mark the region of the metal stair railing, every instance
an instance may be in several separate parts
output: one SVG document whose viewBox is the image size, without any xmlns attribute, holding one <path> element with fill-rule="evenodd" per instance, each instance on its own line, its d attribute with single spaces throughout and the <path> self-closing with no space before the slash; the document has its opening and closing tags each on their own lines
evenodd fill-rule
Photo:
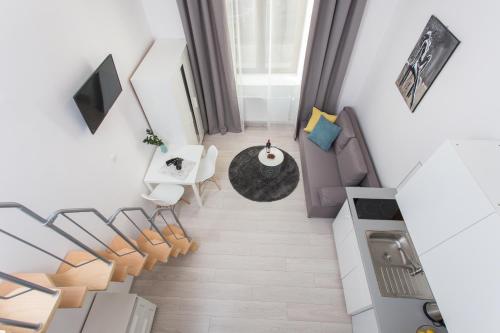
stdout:
<svg viewBox="0 0 500 333">
<path fill-rule="evenodd" d="M 136 245 L 115 226 L 109 224 L 107 219 L 97 210 L 93 208 L 77 208 L 75 209 L 62 209 L 57 211 L 50 216 L 47 220 L 47 225 L 54 226 L 55 221 L 59 216 L 63 216 L 63 217 L 99 243 L 115 255 L 119 257 L 122 257 L 132 253 L 138 252 L 143 258 L 145 255 Z M 93 213 L 96 217 L 110 228 L 128 244 L 133 250 L 121 254 L 117 252 L 109 246 L 103 241 L 92 233 L 87 229 L 80 224 L 73 218 L 68 215 L 71 214 L 76 214 L 79 213 Z M 57 228 L 56 232 L 60 233 L 61 229 Z"/>
<path fill-rule="evenodd" d="M 54 224 L 60 215 L 107 249 L 116 255 L 121 257 L 131 253 L 137 252 L 145 256 L 135 244 L 116 227 L 115 223 L 119 215 L 124 215 L 127 219 L 140 233 L 148 242 L 154 246 L 166 243 L 169 247 L 173 247 L 154 222 L 158 215 L 161 217 L 176 239 L 190 238 L 173 210 L 173 207 L 158 207 L 150 217 L 142 207 L 126 207 L 118 209 L 108 220 L 97 210 L 93 208 L 62 209 L 55 212 L 46 219 L 42 217 L 22 204 L 14 202 L 0 202 L 0 209 L 16 209 L 27 215 L 89 253 L 96 258 L 77 264 L 75 264 L 20 237 L 0 228 L 0 232 L 53 258 L 74 268 L 78 268 L 95 261 L 100 260 L 111 266 L 112 262 L 101 255 L 78 239 Z M 78 213 L 91 213 L 98 217 L 98 219 L 104 223 L 129 244 L 133 250 L 123 254 L 118 253 L 98 237 L 84 227 L 69 215 Z M 28 288 L 14 295 L 6 296 L 0 296 L 0 300 L 7 300 L 12 299 L 28 292 L 35 291 L 46 293 L 52 295 L 58 295 L 60 291 L 47 288 L 6 273 L 0 272 L 0 278 Z M 160 236 L 163 241 L 159 243 L 154 243 L 143 231 L 127 212 L 132 212 L 137 210 L 145 217 L 149 224 L 151 229 L 154 229 Z M 35 330 L 39 330 L 43 325 L 40 323 L 33 323 L 4 318 L 0 318 L 0 324 Z M 168 210 L 172 213 L 176 223 L 180 227 L 183 232 L 185 237 L 177 238 L 175 234 L 170 228 L 170 226 L 161 212 Z"/>
<path fill-rule="evenodd" d="M 154 222 L 155 215 L 151 216 L 148 215 L 143 208 L 139 207 L 127 207 L 123 208 L 120 208 L 109 218 L 108 223 L 112 227 L 117 218 L 120 214 L 124 215 L 139 232 L 146 240 L 149 243 L 154 246 L 163 244 L 167 244 L 169 247 L 173 247 L 170 243 L 165 237 L 162 232 L 158 228 Z M 163 241 L 159 243 L 154 243 L 139 227 L 131 218 L 127 212 L 131 212 L 133 211 L 137 211 L 141 213 L 150 224 L 150 228 L 155 230 L 159 234 Z"/>
<path fill-rule="evenodd" d="M 120 257 L 137 252 L 144 257 L 146 255 L 127 236 L 116 227 L 115 223 L 119 215 L 124 215 L 127 219 L 151 245 L 155 246 L 165 244 L 172 247 L 170 243 L 154 222 L 159 215 L 163 220 L 176 239 L 186 239 L 191 240 L 175 213 L 172 207 L 158 207 L 150 217 L 142 207 L 127 207 L 119 208 L 110 218 L 106 219 L 104 215 L 94 208 L 85 208 L 63 209 L 55 211 L 47 220 L 25 206 L 15 202 L 0 202 L 0 209 L 5 208 L 12 208 L 17 209 L 34 219 L 92 255 L 95 258 L 79 264 L 74 264 L 61 257 L 46 250 L 5 230 L 0 229 L 0 232 L 43 253 L 48 255 L 74 268 L 80 267 L 90 263 L 96 260 L 100 260 L 108 264 L 113 264 L 107 259 L 75 237 L 54 224 L 60 215 L 63 217 L 115 255 Z M 79 223 L 70 215 L 80 213 L 92 213 L 102 222 L 106 224 L 116 234 L 126 241 L 126 242 L 133 250 L 121 254 L 113 249 L 102 240 Z M 153 229 L 160 235 L 162 242 L 156 243 L 145 234 L 134 220 L 126 213 L 135 211 L 140 212 L 148 222 L 151 229 Z M 176 223 L 181 229 L 185 237 L 178 238 L 161 212 L 168 210 L 172 213 Z"/>
<path fill-rule="evenodd" d="M 27 289 L 16 294 L 9 296 L 0 296 L 0 300 L 8 300 L 12 299 L 29 292 L 36 291 L 44 293 L 55 296 L 59 294 L 60 291 L 47 288 L 23 279 L 17 277 L 0 271 L 0 279 L 2 279 L 27 288 Z M 42 323 L 34 323 L 28 322 L 5 318 L 0 317 L 0 323 L 8 326 L 12 326 L 16 327 L 29 329 L 37 331 L 42 327 Z"/>
<path fill-rule="evenodd" d="M 108 260 L 79 240 L 67 233 L 63 230 L 54 225 L 52 220 L 49 224 L 50 219 L 45 219 L 23 205 L 15 202 L 2 202 L 0 205 L 0 209 L 14 208 L 19 210 L 52 230 L 87 252 L 96 258 L 94 258 L 79 264 L 74 264 L 30 242 L 0 228 L 0 232 L 35 249 L 56 259 L 74 268 L 78 268 L 88 264 L 97 260 L 100 260 L 109 265 L 113 263 Z"/>
</svg>

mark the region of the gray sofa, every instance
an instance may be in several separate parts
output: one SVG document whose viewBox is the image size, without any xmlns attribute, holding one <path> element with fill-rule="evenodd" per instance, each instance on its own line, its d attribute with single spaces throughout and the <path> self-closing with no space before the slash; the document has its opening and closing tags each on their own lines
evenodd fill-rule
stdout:
<svg viewBox="0 0 500 333">
<path fill-rule="evenodd" d="M 308 134 L 301 130 L 299 136 L 299 140 L 303 180 L 308 217 L 335 217 L 346 199 L 345 187 L 380 187 L 380 183 L 356 117 L 353 108 L 346 107 L 339 113 L 336 123 L 343 129 L 329 151 L 325 152 L 307 138 Z M 302 127 L 306 126 L 305 122 Z"/>
</svg>

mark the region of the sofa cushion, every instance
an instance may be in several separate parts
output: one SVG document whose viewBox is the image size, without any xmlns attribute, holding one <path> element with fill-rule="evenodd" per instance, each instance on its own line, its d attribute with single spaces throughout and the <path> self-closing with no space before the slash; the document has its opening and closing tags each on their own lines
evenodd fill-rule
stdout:
<svg viewBox="0 0 500 333">
<path fill-rule="evenodd" d="M 301 154 L 300 158 L 302 166 L 301 172 L 303 176 L 306 195 L 306 200 L 310 205 L 319 207 L 321 205 L 319 195 L 319 190 L 324 187 L 329 187 L 342 186 L 340 175 L 338 168 L 337 157 L 332 147 L 327 153 L 307 138 L 307 133 L 300 131 L 299 136 L 299 141 Z"/>
<path fill-rule="evenodd" d="M 321 206 L 337 206 L 342 205 L 346 198 L 346 193 L 345 188 L 339 186 L 334 187 L 324 187 L 319 189 L 319 195 Z"/>
<path fill-rule="evenodd" d="M 368 172 L 366 164 L 357 138 L 351 138 L 347 143 L 345 147 L 337 155 L 337 159 L 339 171 L 343 186 L 356 186 L 360 184 L 363 179 L 364 179 Z"/>
<path fill-rule="evenodd" d="M 356 137 L 353 124 L 351 120 L 348 112 L 342 111 L 337 118 L 336 123 L 342 129 L 340 134 L 335 141 L 334 146 L 335 152 L 338 154 L 346 146 L 350 139 Z"/>
<path fill-rule="evenodd" d="M 317 123 L 312 132 L 308 135 L 308 139 L 318 145 L 321 149 L 325 151 L 329 151 L 334 141 L 338 136 L 341 128 L 333 123 L 329 122 L 324 116 L 320 116 L 320 118 Z"/>
<path fill-rule="evenodd" d="M 313 107 L 306 126 L 304 127 L 304 131 L 310 133 L 313 131 L 321 116 L 325 117 L 329 122 L 333 123 L 335 122 L 337 117 L 336 115 L 332 115 L 322 111 L 315 107 Z"/>
</svg>

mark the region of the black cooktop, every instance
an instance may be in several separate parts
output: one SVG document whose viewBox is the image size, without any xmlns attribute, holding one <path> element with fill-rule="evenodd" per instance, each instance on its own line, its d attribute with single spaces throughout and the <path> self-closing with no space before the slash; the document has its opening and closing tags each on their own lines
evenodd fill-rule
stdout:
<svg viewBox="0 0 500 333">
<path fill-rule="evenodd" d="M 353 199 L 356 210 L 357 215 L 359 219 L 384 220 L 395 220 L 404 221 L 400 210 L 395 199 L 376 199 L 356 198 Z"/>
</svg>

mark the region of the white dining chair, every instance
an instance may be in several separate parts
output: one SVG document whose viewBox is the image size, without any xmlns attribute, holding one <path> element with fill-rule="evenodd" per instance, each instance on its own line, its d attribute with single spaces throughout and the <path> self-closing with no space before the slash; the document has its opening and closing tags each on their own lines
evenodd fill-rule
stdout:
<svg viewBox="0 0 500 333">
<path fill-rule="evenodd" d="M 169 207 L 174 206 L 181 200 L 189 204 L 191 203 L 183 198 L 184 191 L 184 187 L 180 185 L 170 184 L 158 184 L 155 188 L 150 194 L 142 194 L 143 198 L 154 203 L 160 207 Z"/>
<path fill-rule="evenodd" d="M 208 181 L 212 182 L 216 185 L 219 190 L 221 190 L 221 188 L 217 181 L 215 174 L 216 162 L 218 155 L 218 149 L 213 145 L 208 148 L 206 155 L 201 160 L 196 180 L 197 184 L 198 182 L 200 189 L 202 184 Z"/>
</svg>

